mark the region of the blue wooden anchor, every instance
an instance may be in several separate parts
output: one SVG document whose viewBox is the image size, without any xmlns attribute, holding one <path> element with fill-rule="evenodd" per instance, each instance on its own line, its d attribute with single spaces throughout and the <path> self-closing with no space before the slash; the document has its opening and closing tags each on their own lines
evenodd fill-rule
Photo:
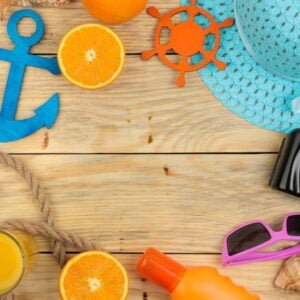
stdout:
<svg viewBox="0 0 300 300">
<path fill-rule="evenodd" d="M 8 21 L 7 30 L 8 35 L 15 46 L 13 50 L 0 49 L 0 60 L 6 61 L 10 63 L 10 68 L 0 114 L 0 142 L 7 142 L 17 140 L 32 134 L 43 127 L 51 128 L 58 116 L 60 104 L 59 101 L 59 95 L 56 93 L 46 102 L 35 110 L 35 115 L 31 118 L 20 120 L 15 119 L 19 102 L 23 80 L 27 66 L 43 69 L 47 70 L 53 74 L 58 75 L 60 72 L 56 58 L 46 58 L 30 54 L 30 48 L 39 42 L 43 36 L 45 28 L 43 20 L 34 10 L 24 9 L 13 14 Z M 24 18 L 30 18 L 36 23 L 36 31 L 30 36 L 22 36 L 18 31 L 18 24 Z"/>
</svg>

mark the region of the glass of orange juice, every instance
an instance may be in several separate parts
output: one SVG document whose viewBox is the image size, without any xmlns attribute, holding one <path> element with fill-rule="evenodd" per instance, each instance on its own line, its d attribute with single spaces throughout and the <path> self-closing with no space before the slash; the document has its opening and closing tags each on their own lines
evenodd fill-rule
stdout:
<svg viewBox="0 0 300 300">
<path fill-rule="evenodd" d="M 38 253 L 38 249 L 36 241 L 29 235 L 21 232 L 15 231 L 0 231 L 0 296 L 9 293 L 15 289 L 22 280 L 26 274 L 32 266 Z"/>
</svg>

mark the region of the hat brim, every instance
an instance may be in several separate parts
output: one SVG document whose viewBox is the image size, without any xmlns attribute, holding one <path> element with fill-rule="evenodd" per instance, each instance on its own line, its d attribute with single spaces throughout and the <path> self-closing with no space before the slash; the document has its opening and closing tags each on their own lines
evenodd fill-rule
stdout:
<svg viewBox="0 0 300 300">
<path fill-rule="evenodd" d="M 300 96 L 300 86 L 299 82 L 289 81 L 273 74 L 269 72 L 265 69 L 252 58 L 244 46 L 235 24 L 233 27 L 227 28 L 222 30 L 221 45 L 216 57 L 227 64 L 227 68 L 223 71 L 219 71 L 213 63 L 198 71 L 201 77 L 216 98 L 235 114 L 260 127 L 274 131 L 288 133 L 295 129 L 300 127 L 300 115 L 292 113 L 291 106 L 291 101 L 298 96 Z M 219 23 L 229 17 L 234 18 L 234 0 L 206 0 L 204 1 L 198 1 L 198 5 L 210 12 Z M 192 58 L 193 64 L 199 62 L 200 56 L 196 55 Z M 190 0 L 181 0 L 181 5 L 190 5 Z"/>
</svg>

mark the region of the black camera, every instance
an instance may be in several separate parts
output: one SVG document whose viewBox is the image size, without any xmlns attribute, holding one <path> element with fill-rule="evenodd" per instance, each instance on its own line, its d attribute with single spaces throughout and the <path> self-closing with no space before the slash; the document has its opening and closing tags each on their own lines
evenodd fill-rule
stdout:
<svg viewBox="0 0 300 300">
<path fill-rule="evenodd" d="M 283 140 L 277 160 L 274 168 L 272 174 L 270 181 L 270 186 L 275 189 L 300 197 L 300 129 L 297 129 L 290 134 Z"/>
</svg>

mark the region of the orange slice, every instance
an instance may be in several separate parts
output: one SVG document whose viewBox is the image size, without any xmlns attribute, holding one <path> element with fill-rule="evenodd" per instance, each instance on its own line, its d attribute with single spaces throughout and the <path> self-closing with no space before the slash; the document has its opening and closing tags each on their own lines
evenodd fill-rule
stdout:
<svg viewBox="0 0 300 300">
<path fill-rule="evenodd" d="M 126 271 L 124 268 L 114 257 L 107 253 L 99 251 L 88 251 L 75 256 L 67 262 L 60 275 L 59 286 L 61 297 L 64 300 L 126 300 L 128 293 L 128 279 Z"/>
<path fill-rule="evenodd" d="M 113 31 L 106 27 L 98 24 L 86 24 L 73 28 L 62 40 L 58 50 L 58 62 L 62 73 L 72 83 L 80 87 L 88 89 L 97 89 L 105 87 L 114 81 L 119 75 L 124 67 L 125 57 L 125 51 L 121 40 Z"/>
</svg>

